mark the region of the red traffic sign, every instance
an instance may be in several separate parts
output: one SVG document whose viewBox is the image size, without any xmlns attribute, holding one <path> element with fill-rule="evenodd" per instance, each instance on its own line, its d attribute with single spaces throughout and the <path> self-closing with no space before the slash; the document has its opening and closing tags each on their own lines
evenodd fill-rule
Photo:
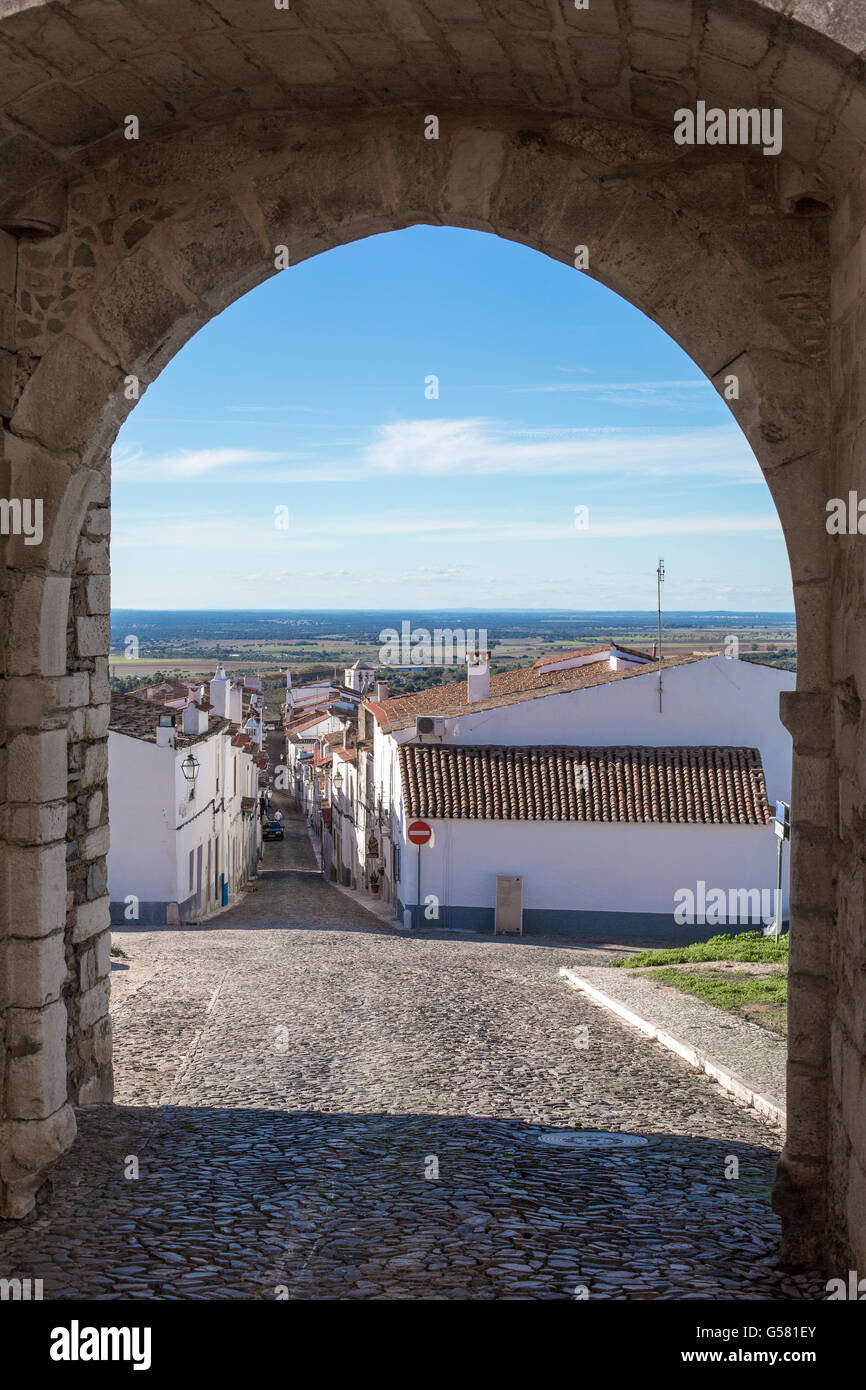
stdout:
<svg viewBox="0 0 866 1390">
<path fill-rule="evenodd" d="M 432 829 L 427 822 L 420 820 L 415 820 L 408 826 L 407 837 L 411 843 L 420 846 L 429 842 L 432 837 Z"/>
</svg>

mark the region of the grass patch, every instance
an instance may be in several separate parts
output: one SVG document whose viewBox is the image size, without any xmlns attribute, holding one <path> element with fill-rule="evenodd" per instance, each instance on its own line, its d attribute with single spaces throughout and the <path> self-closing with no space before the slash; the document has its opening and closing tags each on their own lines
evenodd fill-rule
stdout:
<svg viewBox="0 0 866 1390">
<path fill-rule="evenodd" d="M 767 963 L 788 963 L 788 935 L 781 936 L 778 943 L 756 930 L 739 934 L 724 934 L 716 936 L 705 942 L 698 942 L 682 947 L 644 951 L 612 961 L 610 965 L 629 968 L 720 961 Z"/>
<path fill-rule="evenodd" d="M 783 969 L 765 975 L 727 970 L 700 970 L 689 972 L 663 968 L 658 968 L 644 978 L 676 988 L 716 1007 L 777 1031 L 786 1032 L 787 974 Z"/>
<path fill-rule="evenodd" d="M 111 956 L 114 957 L 126 959 L 126 954 L 119 946 L 111 945 L 110 952 Z"/>
</svg>

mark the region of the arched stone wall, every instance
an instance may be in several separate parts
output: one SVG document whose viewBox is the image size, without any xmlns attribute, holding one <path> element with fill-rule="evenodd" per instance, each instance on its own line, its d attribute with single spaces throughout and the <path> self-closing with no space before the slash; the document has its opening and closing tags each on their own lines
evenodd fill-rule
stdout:
<svg viewBox="0 0 866 1390">
<path fill-rule="evenodd" d="M 71 1105 L 109 1097 L 106 739 L 108 703 L 108 448 L 135 395 L 211 315 L 274 272 L 275 248 L 287 245 L 292 263 L 355 238 L 421 221 L 474 227 L 517 240 L 571 265 L 577 245 L 589 248 L 589 272 L 655 318 L 718 385 L 735 374 L 740 398 L 730 403 L 760 461 L 784 527 L 793 577 L 801 657 L 797 689 L 782 710 L 795 742 L 789 1138 L 777 1188 L 789 1259 L 866 1257 L 866 1152 L 862 1076 L 866 1047 L 866 930 L 863 909 L 863 558 L 858 538 L 826 535 L 825 500 L 857 486 L 861 391 L 864 94 L 857 57 L 866 35 L 813 3 L 786 6 L 654 0 L 592 4 L 588 13 L 542 0 L 327 1 L 273 13 L 233 0 L 70 1 L 67 5 L 9 6 L 0 26 L 0 74 L 12 79 L 0 137 L 0 325 L 0 412 L 4 426 L 4 497 L 43 497 L 45 540 L 40 547 L 9 538 L 5 569 L 6 909 L 0 1017 L 4 1027 L 0 1160 L 4 1213 L 27 1211 L 47 1165 L 75 1136 Z M 700 95 L 722 103 L 782 105 L 786 153 L 776 160 L 750 148 L 682 148 L 672 142 L 673 110 Z M 126 114 L 140 114 L 139 140 L 123 139 Z M 425 139 L 425 114 L 439 115 L 439 139 Z"/>
</svg>

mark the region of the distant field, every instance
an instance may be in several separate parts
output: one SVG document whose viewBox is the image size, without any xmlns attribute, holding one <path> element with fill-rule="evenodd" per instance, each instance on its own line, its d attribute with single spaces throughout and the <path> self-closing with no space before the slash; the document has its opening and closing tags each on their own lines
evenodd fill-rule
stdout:
<svg viewBox="0 0 866 1390">
<path fill-rule="evenodd" d="M 657 637 L 656 614 L 594 613 L 490 612 L 391 615 L 387 613 L 291 614 L 252 612 L 151 613 L 119 610 L 112 614 L 111 674 L 114 689 L 127 689 L 158 674 L 208 678 L 219 659 L 230 672 L 258 672 L 265 677 L 267 714 L 272 718 L 279 706 L 287 666 L 296 684 L 311 676 L 338 673 L 358 659 L 377 664 L 382 629 L 397 628 L 407 619 L 413 627 L 487 630 L 494 671 L 531 663 L 543 655 L 612 640 L 650 652 Z M 670 613 L 665 616 L 662 638 L 663 655 L 724 650 L 732 637 L 738 639 L 740 656 L 796 669 L 796 632 L 792 614 Z M 395 688 L 409 689 L 460 675 L 457 667 L 446 672 L 429 667 L 409 674 L 382 667 L 381 674 Z M 122 655 L 131 635 L 138 638 L 140 655 L 134 659 Z"/>
</svg>

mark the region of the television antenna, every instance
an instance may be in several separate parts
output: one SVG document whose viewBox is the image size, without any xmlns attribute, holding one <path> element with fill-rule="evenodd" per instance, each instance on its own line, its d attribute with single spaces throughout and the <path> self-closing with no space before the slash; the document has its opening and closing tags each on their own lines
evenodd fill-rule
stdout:
<svg viewBox="0 0 866 1390">
<path fill-rule="evenodd" d="M 664 560 L 660 555 L 657 570 L 657 603 L 658 625 L 658 684 L 659 712 L 662 713 L 662 609 L 661 592 L 665 577 Z"/>
</svg>

